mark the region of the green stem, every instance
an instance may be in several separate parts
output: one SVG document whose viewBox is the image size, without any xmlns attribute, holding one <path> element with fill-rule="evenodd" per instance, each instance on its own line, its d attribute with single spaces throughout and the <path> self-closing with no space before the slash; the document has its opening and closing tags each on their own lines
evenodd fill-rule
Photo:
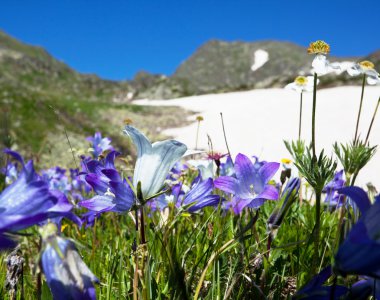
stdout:
<svg viewBox="0 0 380 300">
<path fill-rule="evenodd" d="M 380 102 L 380 97 L 379 97 L 374 113 L 369 127 L 365 141 L 365 144 L 367 144 L 371 130 L 376 116 L 377 112 Z"/>
<path fill-rule="evenodd" d="M 315 209 L 316 215 L 315 235 L 315 245 L 314 262 L 314 266 L 317 267 L 318 266 L 319 258 L 319 249 L 320 229 L 320 221 L 321 201 L 321 192 L 317 191 L 315 191 L 316 197 L 316 211 Z"/>
<path fill-rule="evenodd" d="M 361 115 L 362 105 L 364 95 L 364 91 L 365 85 L 366 76 L 364 73 L 363 78 L 362 85 L 362 89 L 360 103 L 357 119 L 355 134 L 354 140 L 354 144 L 356 144 L 357 140 L 358 130 L 360 118 Z"/>
<path fill-rule="evenodd" d="M 298 140 L 302 139 L 301 138 L 301 134 L 302 118 L 302 114 L 303 98 L 303 94 L 301 91 L 300 98 L 300 105 L 299 120 L 299 129 Z"/>
<path fill-rule="evenodd" d="M 200 125 L 200 121 L 198 121 L 198 123 L 196 135 L 196 139 L 195 150 L 197 150 L 198 146 L 198 138 Z"/>
<path fill-rule="evenodd" d="M 312 145 L 313 157 L 313 161 L 316 160 L 315 140 L 315 124 L 316 106 L 316 101 L 317 83 L 318 77 L 316 73 L 314 73 L 314 79 L 313 96 L 313 100 L 312 119 Z"/>
</svg>

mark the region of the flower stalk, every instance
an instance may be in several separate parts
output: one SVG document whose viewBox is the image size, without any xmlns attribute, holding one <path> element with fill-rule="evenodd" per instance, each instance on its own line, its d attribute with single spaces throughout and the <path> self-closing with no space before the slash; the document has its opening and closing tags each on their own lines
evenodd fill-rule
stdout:
<svg viewBox="0 0 380 300">
<path fill-rule="evenodd" d="M 369 143 L 368 142 L 369 136 L 375 119 L 379 105 L 380 105 L 380 97 L 379 97 L 374 113 L 372 117 L 372 118 L 367 134 L 365 141 L 364 145 L 365 144 Z"/>
<path fill-rule="evenodd" d="M 359 108 L 357 119 L 356 127 L 355 131 L 354 144 L 358 143 L 357 142 L 358 136 L 358 130 L 360 119 L 361 114 L 362 106 L 363 101 L 364 93 L 366 78 L 366 74 L 363 74 L 362 87 L 360 103 Z"/>
<path fill-rule="evenodd" d="M 315 141 L 315 125 L 316 107 L 316 97 L 318 76 L 317 73 L 314 73 L 314 80 L 313 95 L 313 99 L 312 118 L 312 145 L 313 161 L 316 161 L 317 157 L 316 158 Z"/>
<path fill-rule="evenodd" d="M 299 129 L 298 138 L 299 140 L 301 139 L 301 135 L 302 119 L 302 115 L 303 99 L 303 94 L 301 91 L 300 96 L 300 105 L 299 120 Z"/>
</svg>

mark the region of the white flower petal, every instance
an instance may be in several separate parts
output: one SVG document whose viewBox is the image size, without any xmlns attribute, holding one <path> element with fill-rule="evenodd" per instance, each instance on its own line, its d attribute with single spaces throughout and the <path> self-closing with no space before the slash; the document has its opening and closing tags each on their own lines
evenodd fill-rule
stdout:
<svg viewBox="0 0 380 300">
<path fill-rule="evenodd" d="M 380 84 L 380 78 L 379 76 L 373 77 L 375 76 L 368 76 L 367 79 L 367 83 L 370 85 L 375 85 Z"/>
<path fill-rule="evenodd" d="M 132 126 L 126 126 L 124 132 L 125 133 L 130 136 L 137 149 L 138 156 L 134 172 L 133 184 L 136 188 L 139 181 L 141 184 L 141 190 L 144 198 L 146 199 L 156 194 L 161 189 L 170 170 L 174 165 L 183 155 L 187 149 L 186 145 L 174 140 L 168 140 L 160 142 L 156 142 L 152 146 L 149 141 L 145 136 Z"/>
<path fill-rule="evenodd" d="M 357 76 L 363 73 L 363 71 L 360 65 L 359 64 L 355 64 L 351 66 L 352 67 L 347 68 L 347 73 L 351 76 Z"/>
<path fill-rule="evenodd" d="M 379 73 L 374 69 L 368 69 L 363 72 L 368 76 L 373 77 L 375 77 L 375 78 L 379 76 Z"/>
<path fill-rule="evenodd" d="M 324 75 L 328 73 L 329 71 L 329 63 L 325 55 L 321 54 L 317 54 L 314 59 L 312 63 L 312 66 L 314 70 L 314 72 L 318 74 L 319 75 Z"/>
</svg>

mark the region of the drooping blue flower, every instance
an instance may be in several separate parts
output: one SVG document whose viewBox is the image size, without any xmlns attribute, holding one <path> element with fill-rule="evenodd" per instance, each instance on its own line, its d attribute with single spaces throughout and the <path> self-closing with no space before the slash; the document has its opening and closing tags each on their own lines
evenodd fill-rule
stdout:
<svg viewBox="0 0 380 300">
<path fill-rule="evenodd" d="M 365 191 L 358 187 L 346 187 L 339 190 L 339 192 L 351 198 L 355 203 L 363 215 L 352 228 L 347 237 L 338 249 L 335 259 L 334 269 L 342 275 L 352 274 L 363 275 L 378 278 L 380 278 L 380 225 L 379 221 L 380 211 L 380 195 L 377 196 L 374 204 L 372 205 Z"/>
<path fill-rule="evenodd" d="M 350 293 L 346 299 L 347 300 L 365 300 L 369 299 L 370 296 L 374 296 L 374 299 L 379 300 L 380 300 L 380 280 L 369 277 L 365 277 L 360 280 L 352 285 L 350 291 Z"/>
<path fill-rule="evenodd" d="M 314 300 L 328 300 L 333 299 L 335 300 L 340 299 L 348 293 L 348 289 L 346 287 L 338 285 L 332 286 L 328 286 L 324 285 L 327 279 L 332 276 L 332 272 L 331 265 L 325 268 L 318 274 L 308 283 L 295 294 L 292 299 L 297 300 L 301 299 Z"/>
<path fill-rule="evenodd" d="M 278 190 L 273 186 L 269 184 L 270 179 L 272 178 L 277 171 L 280 165 L 279 163 L 272 162 L 268 162 L 257 168 L 248 157 L 242 154 L 238 154 L 235 160 L 235 164 L 234 166 L 236 177 L 224 176 L 217 178 L 214 182 L 215 187 L 225 192 L 233 195 L 232 201 L 226 203 L 226 209 L 232 208 L 235 214 L 239 214 L 244 207 L 257 208 L 261 206 L 266 200 L 278 200 Z"/>
<path fill-rule="evenodd" d="M 113 150 L 113 148 L 111 144 L 110 145 L 111 141 L 108 137 L 102 138 L 101 132 L 96 132 L 94 136 L 92 137 L 87 137 L 87 140 L 91 142 L 92 143 L 92 147 L 91 150 L 94 157 L 94 158 L 98 158 L 104 151 L 109 150 Z"/>
<path fill-rule="evenodd" d="M 300 186 L 301 180 L 298 178 L 293 178 L 289 180 L 281 194 L 280 200 L 277 205 L 272 212 L 267 222 L 267 228 L 269 232 L 274 236 L 276 232 L 280 226 L 288 211 L 291 206 L 297 198 L 297 196 Z"/>
<path fill-rule="evenodd" d="M 64 216 L 74 218 L 74 215 L 70 212 L 73 207 L 62 192 L 49 190 L 49 185 L 37 175 L 34 170 L 32 160 L 27 163 L 25 164 L 16 181 L 3 190 L 0 196 L 0 237 L 0 249 L 7 245 L 5 234 L 10 232 L 14 232 L 34 225 L 50 218 L 54 218 Z"/>
<path fill-rule="evenodd" d="M 184 155 L 187 149 L 186 145 L 174 140 L 169 140 L 158 142 L 151 144 L 149 140 L 140 132 L 135 128 L 129 125 L 125 127 L 124 133 L 130 137 L 137 149 L 137 160 L 135 166 L 133 178 L 133 185 L 136 190 L 139 182 L 140 182 L 142 195 L 145 200 L 155 196 L 162 189 L 165 180 L 169 172 L 177 161 Z"/>
<path fill-rule="evenodd" d="M 94 283 L 100 282 L 97 278 L 86 265 L 78 253 L 73 242 L 65 239 L 57 235 L 58 229 L 54 224 L 49 223 L 39 230 L 43 239 L 43 249 L 41 259 L 42 270 L 45 275 L 47 283 L 53 295 L 54 299 L 59 300 L 73 299 L 74 300 L 89 300 L 96 299 L 96 293 Z"/>
<path fill-rule="evenodd" d="M 214 206 L 218 205 L 222 198 L 218 195 L 212 195 L 213 189 L 213 181 L 211 177 L 206 180 L 202 180 L 200 176 L 193 182 L 189 192 L 183 195 L 183 199 L 180 199 L 181 205 L 187 206 L 190 205 L 187 210 L 190 212 L 194 212 L 208 206 Z"/>
</svg>

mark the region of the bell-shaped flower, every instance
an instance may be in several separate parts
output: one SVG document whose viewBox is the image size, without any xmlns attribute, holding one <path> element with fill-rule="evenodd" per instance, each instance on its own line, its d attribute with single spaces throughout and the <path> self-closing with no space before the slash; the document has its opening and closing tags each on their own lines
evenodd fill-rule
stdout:
<svg viewBox="0 0 380 300">
<path fill-rule="evenodd" d="M 367 79 L 367 83 L 371 85 L 375 85 L 380 82 L 379 73 L 375 70 L 374 65 L 372 62 L 366 60 L 358 63 L 354 64 L 349 68 L 347 69 L 347 73 L 351 76 L 357 76 L 362 74 L 366 75 Z"/>
<path fill-rule="evenodd" d="M 335 208 L 340 206 L 343 198 L 344 198 L 344 195 L 338 193 L 338 190 L 344 187 L 345 183 L 345 181 L 343 178 L 344 170 L 341 170 L 335 174 L 333 179 L 327 184 L 325 186 L 323 190 L 323 192 L 327 194 L 326 195 L 324 202 L 331 208 L 335 207 Z"/>
<path fill-rule="evenodd" d="M 127 125 L 125 128 L 124 133 L 131 138 L 137 149 L 137 160 L 135 166 L 133 178 L 133 186 L 137 191 L 138 184 L 141 183 L 141 188 L 142 196 L 145 200 L 150 198 L 157 194 L 162 189 L 165 180 L 169 172 L 177 161 L 184 155 L 187 149 L 186 145 L 175 140 L 169 140 L 152 143 L 140 132 L 134 127 Z"/>
<path fill-rule="evenodd" d="M 42 270 L 45 275 L 47 283 L 53 295 L 54 299 L 59 300 L 73 299 L 74 300 L 91 300 L 96 299 L 96 293 L 94 283 L 100 282 L 97 278 L 91 271 L 83 261 L 81 257 L 78 253 L 75 246 L 72 242 L 57 235 L 58 229 L 52 222 L 47 224 L 39 230 L 43 240 L 43 249 L 41 259 Z"/>
<path fill-rule="evenodd" d="M 87 137 L 87 140 L 92 143 L 91 147 L 92 146 L 89 151 L 92 152 L 93 156 L 96 158 L 100 156 L 104 151 L 109 150 L 113 150 L 113 148 L 111 144 L 111 140 L 108 138 L 107 137 L 103 138 L 100 132 L 96 132 L 94 136 L 92 137 Z"/>
<path fill-rule="evenodd" d="M 312 63 L 313 71 L 315 73 L 320 76 L 333 72 L 339 72 L 341 71 L 341 67 L 339 63 L 335 62 L 331 64 L 327 58 L 327 55 L 330 51 L 330 46 L 325 42 L 321 40 L 319 40 L 314 42 L 310 43 L 309 47 L 307 50 L 309 54 L 315 54 L 315 57 Z"/>
<path fill-rule="evenodd" d="M 331 266 L 327 266 L 329 267 L 324 268 L 320 273 L 315 276 L 292 297 L 292 299 L 297 300 L 303 299 L 314 300 L 330 300 L 347 299 L 345 298 L 341 298 L 348 294 L 348 288 L 339 285 L 331 286 L 324 285 L 327 280 L 332 276 L 332 270 Z"/>
<path fill-rule="evenodd" d="M 314 85 L 313 76 L 306 76 L 308 77 L 303 76 L 299 76 L 295 78 L 294 82 L 292 82 L 286 85 L 285 88 L 286 89 L 295 91 L 299 93 L 310 92 L 314 91 L 313 90 Z M 319 79 L 317 82 L 318 85 L 319 81 Z"/>
<path fill-rule="evenodd" d="M 362 214 L 360 218 L 352 228 L 347 237 L 338 249 L 335 259 L 334 269 L 340 274 L 344 276 L 348 274 L 353 274 L 362 275 L 380 278 L 380 223 L 378 222 L 380 213 L 380 195 L 375 198 L 375 203 L 372 205 L 365 191 L 360 188 L 351 186 L 340 189 L 339 192 L 347 196 L 355 202 Z"/>
<path fill-rule="evenodd" d="M 284 219 L 292 204 L 296 201 L 301 182 L 299 178 L 292 178 L 287 184 L 282 192 L 280 200 L 277 205 L 272 212 L 267 222 L 267 230 L 273 238 L 276 234 L 278 229 L 281 225 Z"/>
<path fill-rule="evenodd" d="M 32 161 L 27 162 L 29 163 L 23 165 L 23 168 L 16 181 L 3 190 L 0 196 L 0 237 L 0 249 L 5 245 L 6 247 L 6 241 L 5 234 L 27 228 L 50 218 L 65 216 L 74 219 L 74 215 L 70 212 L 73 207 L 62 192 L 56 191 L 51 191 L 47 182 L 44 181 L 35 173 Z M 7 153 L 13 155 L 12 151 L 7 151 Z M 2 239 L 5 243 L 2 243 Z"/>
<path fill-rule="evenodd" d="M 97 195 L 90 199 L 81 201 L 80 200 L 79 205 L 95 212 L 102 212 L 111 211 L 121 213 L 130 210 L 135 202 L 135 196 L 134 192 L 126 180 L 122 178 L 115 168 L 114 163 L 115 158 L 120 154 L 111 150 L 103 160 L 91 160 L 84 163 L 88 172 L 84 177 L 85 181 L 90 185 L 97 194 Z"/>
<path fill-rule="evenodd" d="M 277 171 L 280 165 L 279 163 L 271 162 L 267 162 L 257 169 L 249 158 L 242 154 L 238 154 L 235 160 L 234 166 L 236 177 L 224 176 L 217 178 L 214 182 L 215 187 L 225 192 L 233 195 L 232 201 L 226 203 L 225 205 L 227 209 L 232 208 L 235 214 L 239 214 L 244 207 L 257 208 L 261 206 L 266 200 L 278 200 L 278 190 L 273 185 L 269 184 L 270 179 L 272 178 Z"/>
</svg>

